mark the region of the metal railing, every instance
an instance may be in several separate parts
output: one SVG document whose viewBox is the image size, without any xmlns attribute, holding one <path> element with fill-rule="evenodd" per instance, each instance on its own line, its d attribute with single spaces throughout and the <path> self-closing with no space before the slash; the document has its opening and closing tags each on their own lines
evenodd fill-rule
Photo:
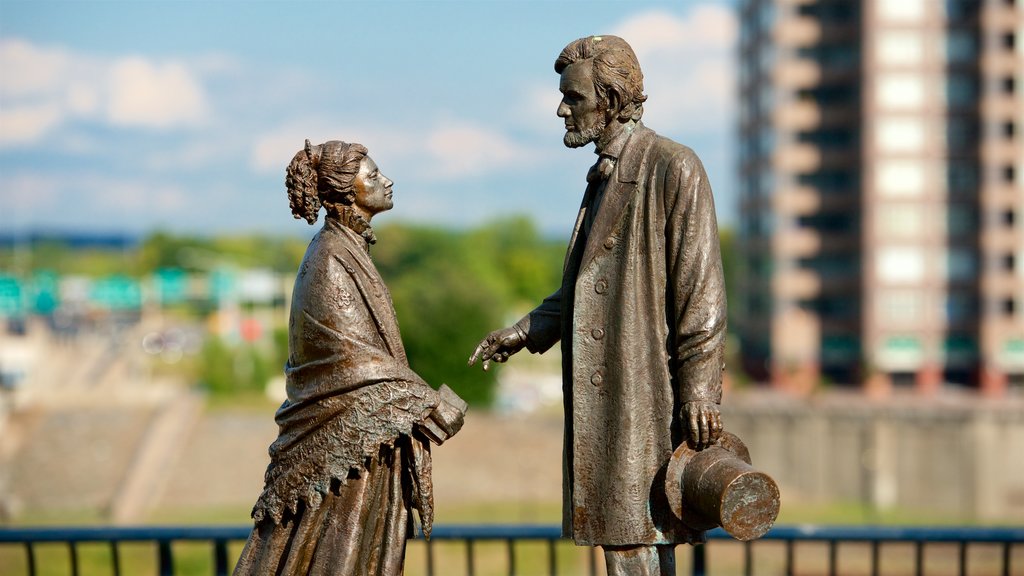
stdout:
<svg viewBox="0 0 1024 576">
<path fill-rule="evenodd" d="M 839 574 L 839 554 L 841 546 L 857 544 L 868 547 L 869 572 L 873 575 L 881 574 L 882 545 L 907 544 L 913 549 L 913 574 L 925 575 L 926 548 L 935 545 L 954 546 L 958 563 L 955 574 L 968 575 L 968 550 L 975 545 L 985 545 L 987 550 L 997 550 L 995 558 L 988 558 L 988 573 L 1004 575 L 1024 574 L 1024 528 L 981 527 L 867 527 L 777 526 L 759 541 L 733 544 L 742 547 L 741 572 L 747 575 L 754 574 L 754 549 L 772 542 L 781 542 L 784 547 L 781 571 L 789 576 L 796 573 L 796 547 L 798 543 L 817 543 L 826 546 L 827 566 L 826 570 L 814 569 L 814 573 Z M 118 576 L 123 573 L 121 547 L 127 543 L 147 543 L 156 545 L 156 569 L 159 576 L 171 576 L 175 573 L 174 542 L 201 542 L 212 544 L 212 573 L 218 576 L 230 574 L 234 559 L 229 556 L 229 544 L 244 542 L 252 529 L 248 526 L 168 526 L 164 527 L 108 527 L 0 528 L 0 549 L 23 546 L 27 576 L 37 575 L 37 547 L 44 544 L 65 544 L 68 550 L 70 575 L 80 575 L 79 547 L 84 544 L 108 545 L 110 555 L 110 574 Z M 487 542 L 504 544 L 507 573 L 513 575 L 523 573 L 517 565 L 516 548 L 524 542 L 539 542 L 545 545 L 546 572 L 553 576 L 559 575 L 557 546 L 560 540 L 560 527 L 545 525 L 442 525 L 434 528 L 431 542 L 418 544 L 424 547 L 425 574 L 437 575 L 435 546 L 442 542 L 462 542 L 465 550 L 465 574 L 474 576 L 478 569 L 475 554 L 478 543 Z M 735 541 L 719 528 L 708 533 L 709 545 L 693 546 L 688 571 L 694 576 L 703 576 L 709 572 L 708 548 L 715 541 Z M 591 575 L 597 575 L 596 555 L 591 551 L 582 570 Z M 1020 552 L 1020 558 L 1014 563 L 1014 552 Z"/>
</svg>

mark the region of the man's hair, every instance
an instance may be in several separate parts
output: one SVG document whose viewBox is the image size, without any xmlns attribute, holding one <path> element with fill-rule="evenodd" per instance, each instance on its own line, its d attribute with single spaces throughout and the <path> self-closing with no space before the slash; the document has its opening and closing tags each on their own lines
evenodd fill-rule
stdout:
<svg viewBox="0 0 1024 576">
<path fill-rule="evenodd" d="M 643 103 L 648 98 L 643 93 L 643 76 L 636 56 L 632 49 L 622 38 L 615 36 L 591 36 L 578 39 L 568 44 L 556 59 L 554 67 L 556 72 L 560 74 L 570 65 L 581 61 L 590 60 L 593 67 L 595 89 L 599 97 L 610 105 L 612 94 L 616 98 L 619 108 L 616 115 L 621 121 L 641 119 L 643 112 Z"/>
</svg>

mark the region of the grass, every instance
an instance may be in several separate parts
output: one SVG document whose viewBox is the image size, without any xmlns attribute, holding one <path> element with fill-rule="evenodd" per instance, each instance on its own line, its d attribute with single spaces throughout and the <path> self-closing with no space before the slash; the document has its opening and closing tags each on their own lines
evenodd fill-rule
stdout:
<svg viewBox="0 0 1024 576">
<path fill-rule="evenodd" d="M 930 525 L 971 524 L 964 519 L 906 510 L 873 513 L 856 504 L 809 505 L 785 504 L 778 524 L 833 524 Z M 557 524 L 560 520 L 560 502 L 485 502 L 456 505 L 440 505 L 437 524 L 510 523 Z M 248 508 L 228 507 L 208 509 L 161 509 L 148 516 L 147 524 L 248 524 Z M 212 544 L 181 542 L 174 544 L 175 574 L 182 576 L 212 575 L 213 555 Z M 604 563 L 599 550 L 574 546 L 570 541 L 555 544 L 555 559 L 559 575 L 587 574 L 591 560 L 601 572 Z M 509 550 L 505 542 L 483 541 L 472 543 L 474 574 L 484 576 L 509 574 Z M 466 542 L 435 542 L 431 544 L 435 573 L 450 576 L 468 575 Z M 123 574 L 146 576 L 157 574 L 156 546 L 152 544 L 122 544 L 118 551 Z M 708 545 L 708 560 L 715 575 L 740 574 L 743 567 L 743 544 L 715 540 Z M 545 542 L 525 542 L 513 547 L 517 575 L 548 574 L 549 545 Z M 70 548 L 63 544 L 43 544 L 35 547 L 39 576 L 70 576 Z M 82 576 L 111 574 L 112 552 L 108 544 L 83 544 L 75 548 Z M 785 544 L 778 542 L 761 542 L 752 547 L 756 573 L 782 573 L 785 568 Z M 797 546 L 796 574 L 826 573 L 828 564 L 828 549 L 825 543 L 802 543 Z M 886 574 L 913 574 L 914 551 L 912 545 L 892 544 L 884 546 L 881 561 Z M 22 516 L 19 525 L 84 525 L 105 523 L 95 513 L 73 512 L 58 516 L 51 513 Z M 838 559 L 844 573 L 869 573 L 871 552 L 867 544 L 845 543 L 838 548 Z M 1001 549 L 990 545 L 972 545 L 967 554 L 971 574 L 999 574 Z M 925 560 L 926 574 L 955 574 L 958 549 L 953 545 L 929 545 Z M 0 576 L 22 576 L 29 572 L 23 546 L 0 546 Z M 406 569 L 407 576 L 420 576 L 427 573 L 427 544 L 420 539 L 408 543 Z M 687 546 L 677 549 L 677 573 L 689 574 L 691 555 Z M 232 562 L 240 554 L 243 542 L 233 542 L 228 550 Z M 1015 547 L 1012 565 L 1024 563 L 1024 547 Z"/>
</svg>

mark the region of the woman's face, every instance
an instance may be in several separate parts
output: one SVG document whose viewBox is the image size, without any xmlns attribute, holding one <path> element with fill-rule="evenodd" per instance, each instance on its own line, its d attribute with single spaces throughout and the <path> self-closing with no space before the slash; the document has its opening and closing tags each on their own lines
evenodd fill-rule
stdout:
<svg viewBox="0 0 1024 576">
<path fill-rule="evenodd" d="M 380 172 L 375 162 L 368 155 L 361 160 L 359 170 L 353 181 L 354 206 L 368 217 L 393 208 L 392 193 L 393 182 L 382 174 Z"/>
</svg>

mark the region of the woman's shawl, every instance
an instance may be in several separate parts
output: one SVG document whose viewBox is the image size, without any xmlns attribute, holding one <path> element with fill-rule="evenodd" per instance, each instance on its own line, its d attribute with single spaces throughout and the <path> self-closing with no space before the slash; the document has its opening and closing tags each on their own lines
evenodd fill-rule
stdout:
<svg viewBox="0 0 1024 576">
<path fill-rule="evenodd" d="M 269 448 L 271 460 L 265 476 L 265 486 L 251 514 L 257 523 L 268 518 L 279 524 L 286 511 L 295 513 L 300 502 L 316 509 L 335 480 L 345 484 L 351 470 L 364 470 L 367 459 L 378 456 L 381 446 L 392 446 L 401 435 L 411 437 L 412 456 L 393 463 L 412 462 L 412 505 L 418 509 L 424 530 L 428 535 L 433 516 L 429 445 L 411 434 L 415 425 L 423 420 L 439 402 L 438 394 L 408 367 L 389 293 L 369 257 L 364 240 L 331 218 L 310 243 L 294 285 L 289 330 L 289 360 L 285 368 L 288 397 L 276 414 L 280 437 Z"/>
</svg>

